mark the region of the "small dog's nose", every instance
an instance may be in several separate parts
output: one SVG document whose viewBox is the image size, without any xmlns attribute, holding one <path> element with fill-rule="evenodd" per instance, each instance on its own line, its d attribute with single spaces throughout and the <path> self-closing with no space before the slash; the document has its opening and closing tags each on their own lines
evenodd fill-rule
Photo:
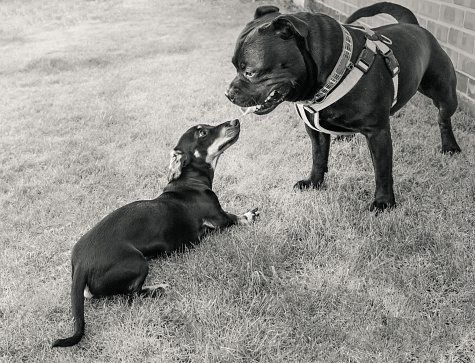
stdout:
<svg viewBox="0 0 475 363">
<path fill-rule="evenodd" d="M 230 121 L 230 126 L 233 126 L 234 127 L 239 125 L 239 120 L 237 119 Z"/>
</svg>

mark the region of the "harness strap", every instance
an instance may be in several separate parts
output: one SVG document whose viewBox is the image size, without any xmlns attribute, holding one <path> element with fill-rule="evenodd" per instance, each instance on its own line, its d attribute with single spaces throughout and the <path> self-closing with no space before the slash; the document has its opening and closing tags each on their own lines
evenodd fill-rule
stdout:
<svg viewBox="0 0 475 363">
<path fill-rule="evenodd" d="M 398 62 L 391 49 L 386 44 L 392 44 L 392 42 L 389 38 L 382 34 L 376 34 L 373 30 L 366 27 L 361 28 L 356 26 L 354 28 L 364 31 L 367 40 L 365 44 L 367 48 L 372 42 L 384 59 L 387 67 L 392 77 L 393 81 L 394 93 L 392 105 L 393 106 L 397 103 L 398 87 L 398 74 L 400 70 Z"/>
<path fill-rule="evenodd" d="M 330 75 L 327 79 L 325 84 L 316 94 L 313 101 L 317 102 L 317 100 L 325 99 L 330 91 L 337 85 L 343 76 L 346 71 L 351 59 L 353 48 L 353 43 L 352 38 L 347 29 L 340 24 L 341 29 L 343 34 L 343 42 L 342 51 L 338 60 L 335 66 Z"/>
<path fill-rule="evenodd" d="M 335 68 L 324 87 L 318 92 L 311 104 L 295 104 L 297 112 L 301 119 L 311 128 L 317 131 L 333 135 L 349 135 L 355 132 L 339 132 L 326 129 L 320 124 L 319 115 L 319 111 L 329 106 L 339 100 L 351 90 L 357 83 L 363 75 L 369 71 L 376 55 L 379 52 L 383 57 L 393 80 L 394 92 L 392 107 L 397 103 L 399 65 L 391 49 L 385 43 L 392 44 L 391 40 L 382 34 L 376 34 L 371 29 L 367 28 L 362 29 L 358 27 L 354 27 L 366 33 L 366 41 L 365 46 L 359 55 L 354 65 L 348 60 L 345 65 L 345 68 L 341 71 L 341 66 L 345 51 L 345 44 L 352 44 L 351 34 L 343 27 L 344 33 L 344 48 Z M 335 78 L 333 74 L 336 70 L 340 75 L 338 79 L 339 81 L 347 69 L 351 69 L 344 80 L 335 88 L 336 83 L 332 83 L 332 87 L 325 91 L 331 80 Z M 313 115 L 313 117 L 307 117 L 307 113 Z M 332 93 L 328 94 L 331 89 L 333 89 Z M 350 37 L 350 40 L 345 39 Z"/>
</svg>

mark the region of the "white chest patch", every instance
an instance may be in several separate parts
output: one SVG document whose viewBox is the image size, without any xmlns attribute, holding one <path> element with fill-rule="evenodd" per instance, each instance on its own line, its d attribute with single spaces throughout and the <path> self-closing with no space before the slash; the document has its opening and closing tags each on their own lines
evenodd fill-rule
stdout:
<svg viewBox="0 0 475 363">
<path fill-rule="evenodd" d="M 92 298 L 93 296 L 89 289 L 88 285 L 86 285 L 84 291 L 84 297 L 88 299 Z"/>
</svg>

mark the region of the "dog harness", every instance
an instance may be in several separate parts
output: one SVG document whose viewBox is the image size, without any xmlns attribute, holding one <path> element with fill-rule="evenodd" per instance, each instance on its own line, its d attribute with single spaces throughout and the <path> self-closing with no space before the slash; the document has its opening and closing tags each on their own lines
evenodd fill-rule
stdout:
<svg viewBox="0 0 475 363">
<path fill-rule="evenodd" d="M 313 99 L 309 104 L 296 103 L 295 106 L 299 117 L 311 128 L 317 131 L 334 135 L 351 135 L 355 132 L 343 132 L 328 130 L 320 125 L 319 115 L 319 111 L 329 106 L 337 101 L 345 95 L 355 86 L 362 76 L 368 72 L 372 64 L 377 53 L 381 54 L 392 77 L 394 89 L 394 93 L 392 107 L 397 103 L 399 64 L 392 51 L 386 44 L 392 44 L 391 40 L 382 34 L 377 34 L 369 28 L 356 26 L 351 27 L 365 32 L 366 42 L 354 65 L 351 61 L 353 49 L 353 41 L 351 36 L 347 29 L 340 24 L 343 34 L 343 49 L 338 61 L 331 74 L 328 78 L 325 84 L 317 93 Z M 349 73 L 343 81 L 339 83 L 347 69 Z M 313 115 L 313 117 L 308 117 L 308 114 Z"/>
</svg>

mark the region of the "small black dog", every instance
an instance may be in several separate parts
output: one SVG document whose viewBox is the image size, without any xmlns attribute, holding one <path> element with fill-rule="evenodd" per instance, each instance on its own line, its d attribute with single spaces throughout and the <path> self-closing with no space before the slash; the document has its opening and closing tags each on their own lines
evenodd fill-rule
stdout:
<svg viewBox="0 0 475 363">
<path fill-rule="evenodd" d="M 215 169 L 219 156 L 239 138 L 240 125 L 238 120 L 226 122 L 214 127 L 207 125 L 200 125 L 190 128 L 181 138 L 171 154 L 169 170 L 169 182 L 160 196 L 153 200 L 138 201 L 124 206 L 108 215 L 82 237 L 75 246 L 72 253 L 72 283 L 71 294 L 72 310 L 75 321 L 75 329 L 73 337 L 55 340 L 52 347 L 65 347 L 77 344 L 84 334 L 84 297 L 124 294 L 131 295 L 135 293 L 152 295 L 164 285 L 143 286 L 149 268 L 146 257 L 175 251 L 195 245 L 207 229 L 221 228 L 235 224 L 248 224 L 254 220 L 258 214 L 257 208 L 238 216 L 223 211 L 216 195 L 212 190 L 212 183 Z"/>
</svg>

